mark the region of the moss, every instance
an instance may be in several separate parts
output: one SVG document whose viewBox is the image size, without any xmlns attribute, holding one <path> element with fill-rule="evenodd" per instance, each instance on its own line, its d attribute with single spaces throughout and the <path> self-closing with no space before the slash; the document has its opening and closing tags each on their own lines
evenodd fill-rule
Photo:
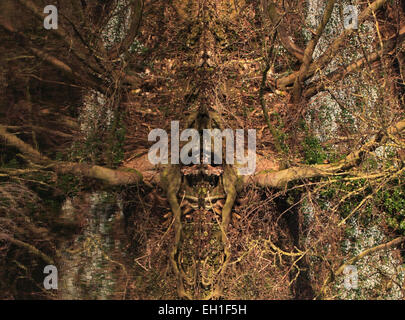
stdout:
<svg viewBox="0 0 405 320">
<path fill-rule="evenodd" d="M 78 162 L 87 162 L 99 165 L 106 165 L 112 168 L 116 168 L 124 159 L 124 145 L 126 133 L 126 128 L 123 123 L 124 114 L 119 114 L 118 111 L 114 114 L 112 123 L 106 127 L 102 125 L 93 128 L 89 128 L 87 136 L 84 141 L 75 141 L 72 146 L 71 151 L 70 160 Z"/>
<path fill-rule="evenodd" d="M 386 221 L 389 226 L 400 233 L 405 235 L 405 192 L 403 186 L 398 180 L 398 184 L 393 186 L 378 193 L 377 198 L 378 203 L 383 211 L 386 213 Z"/>
<path fill-rule="evenodd" d="M 274 112 L 270 115 L 277 120 L 277 124 L 275 127 L 275 137 L 274 137 L 277 141 L 278 146 L 280 147 L 281 151 L 288 155 L 289 151 L 289 147 L 287 143 L 289 136 L 287 132 L 286 132 L 282 130 L 286 127 L 279 113 L 275 112 Z"/>
<path fill-rule="evenodd" d="M 77 195 L 80 190 L 80 179 L 75 176 L 71 174 L 67 174 L 65 175 L 61 175 L 58 177 L 57 184 L 57 188 L 61 190 L 63 194 L 67 197 L 72 197 L 76 195 Z"/>
<path fill-rule="evenodd" d="M 306 136 L 303 143 L 304 158 L 306 163 L 309 164 L 318 164 L 323 163 L 326 159 L 327 157 L 325 152 L 319 141 L 317 137 L 311 136 Z"/>
</svg>

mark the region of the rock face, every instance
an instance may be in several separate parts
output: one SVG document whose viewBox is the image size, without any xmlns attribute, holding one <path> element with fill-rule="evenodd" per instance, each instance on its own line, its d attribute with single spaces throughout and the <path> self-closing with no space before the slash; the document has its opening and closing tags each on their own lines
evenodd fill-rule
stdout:
<svg viewBox="0 0 405 320">
<path fill-rule="evenodd" d="M 307 119 L 312 131 L 318 140 L 324 143 L 330 143 L 332 148 L 336 147 L 332 142 L 344 130 L 350 130 L 357 134 L 369 129 L 369 124 L 359 122 L 353 115 L 358 112 L 359 106 L 367 113 L 371 113 L 378 108 L 378 87 L 374 85 L 364 85 L 365 81 L 361 78 L 362 74 L 357 73 L 345 77 L 338 85 L 314 95 L 309 102 Z M 402 283 L 405 273 L 401 265 L 401 259 L 395 250 L 384 250 L 367 256 L 356 264 L 357 287 L 353 291 L 345 288 L 345 275 L 340 276 L 336 283 L 334 291 L 338 299 L 373 299 L 381 287 L 386 287 L 389 282 L 389 289 L 385 291 L 383 299 L 400 299 L 402 295 L 398 283 Z M 371 220 L 366 224 L 361 224 L 355 219 L 351 219 L 347 228 L 347 236 L 342 243 L 342 252 L 354 257 L 369 248 L 388 241 L 381 226 L 378 221 Z M 348 62 L 364 57 L 364 52 L 371 52 L 373 42 L 377 37 L 377 32 L 374 24 L 370 21 L 365 21 L 358 30 L 358 36 L 352 41 L 363 50 L 343 49 L 341 53 L 331 60 L 326 68 L 326 75 L 342 67 Z M 339 6 L 335 5 L 331 19 L 313 54 L 314 59 L 319 58 L 334 39 L 344 31 L 342 16 L 339 11 Z M 316 26 L 320 20 L 324 1 L 308 0 L 307 23 L 311 26 Z M 304 204 L 303 208 L 310 220 L 312 216 L 312 207 Z M 323 202 L 319 200 L 325 208 L 326 212 L 331 209 L 329 201 Z M 376 156 L 381 157 L 380 153 L 384 153 L 384 146 L 376 150 Z M 347 1 L 343 1 L 341 9 L 353 3 Z M 319 80 L 319 76 L 315 74 L 308 82 Z M 315 240 L 310 237 L 304 240 L 310 242 Z"/>
<path fill-rule="evenodd" d="M 60 299 L 108 299 L 121 298 L 117 292 L 125 279 L 126 270 L 120 261 L 124 261 L 122 256 L 124 252 L 122 242 L 124 235 L 116 230 L 124 231 L 123 214 L 112 196 L 107 193 L 100 192 L 90 194 L 80 199 L 81 210 L 86 206 L 86 220 L 79 236 L 71 242 L 64 243 L 60 249 L 61 254 L 59 270 L 60 286 L 58 291 Z M 76 209 L 69 198 L 64 205 L 61 219 L 78 220 Z"/>
<path fill-rule="evenodd" d="M 114 195 L 106 192 L 93 192 L 79 198 L 68 198 L 62 209 L 61 219 L 77 222 L 79 211 L 85 210 L 85 217 L 80 235 L 75 237 L 74 240 L 62 243 L 60 250 L 61 254 L 59 261 L 60 265 L 59 270 L 60 282 L 59 299 L 118 299 L 125 298 L 125 287 L 129 276 L 125 267 L 125 252 L 122 241 L 126 239 L 124 220 L 122 209 L 122 203 L 116 199 Z M 83 103 L 79 117 L 81 130 L 88 143 L 92 143 L 91 139 L 95 136 L 100 128 L 108 128 L 112 125 L 115 116 L 112 110 L 115 106 L 108 105 L 105 95 L 95 90 L 84 94 Z M 102 35 L 105 48 L 109 49 L 123 40 L 130 25 L 131 8 L 128 10 L 124 9 L 130 4 L 128 0 L 119 0 L 110 19 L 103 30 Z"/>
</svg>

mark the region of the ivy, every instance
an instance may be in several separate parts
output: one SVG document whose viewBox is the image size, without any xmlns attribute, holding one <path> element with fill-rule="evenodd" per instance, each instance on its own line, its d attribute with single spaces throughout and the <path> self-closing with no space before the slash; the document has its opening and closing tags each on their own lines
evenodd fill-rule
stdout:
<svg viewBox="0 0 405 320">
<path fill-rule="evenodd" d="M 405 192 L 402 185 L 400 184 L 394 186 L 390 189 L 386 189 L 378 194 L 378 201 L 382 210 L 387 214 L 386 220 L 387 224 L 396 231 L 402 234 L 405 234 Z"/>
<path fill-rule="evenodd" d="M 317 137 L 311 136 L 307 136 L 304 140 L 303 145 L 305 162 L 308 164 L 318 164 L 323 163 L 326 159 L 327 157 Z"/>
</svg>

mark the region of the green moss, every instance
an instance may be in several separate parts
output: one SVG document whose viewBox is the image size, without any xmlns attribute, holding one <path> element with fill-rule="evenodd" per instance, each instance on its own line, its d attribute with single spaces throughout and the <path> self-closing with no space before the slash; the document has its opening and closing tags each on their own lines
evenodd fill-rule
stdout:
<svg viewBox="0 0 405 320">
<path fill-rule="evenodd" d="M 303 146 L 305 162 L 308 164 L 319 164 L 323 162 L 327 157 L 325 152 L 319 141 L 316 137 L 312 136 L 308 136 L 304 139 Z"/>
<path fill-rule="evenodd" d="M 126 133 L 126 129 L 122 120 L 125 116 L 125 114 L 120 114 L 116 111 L 111 124 L 107 127 L 98 127 L 89 129 L 86 139 L 83 141 L 77 141 L 72 144 L 70 161 L 81 162 L 86 162 L 101 165 L 106 165 L 112 168 L 116 168 L 123 160 L 124 156 L 124 145 Z"/>
<path fill-rule="evenodd" d="M 386 220 L 387 224 L 396 231 L 402 234 L 405 234 L 405 192 L 403 187 L 398 180 L 398 185 L 391 186 L 391 188 L 384 190 L 377 195 L 378 202 L 382 210 L 387 214 Z"/>
<path fill-rule="evenodd" d="M 58 178 L 57 184 L 57 188 L 61 190 L 63 194 L 67 197 L 72 197 L 76 195 L 80 191 L 80 187 L 81 183 L 80 179 L 75 176 L 71 174 L 68 174 L 64 175 L 60 175 Z"/>
</svg>

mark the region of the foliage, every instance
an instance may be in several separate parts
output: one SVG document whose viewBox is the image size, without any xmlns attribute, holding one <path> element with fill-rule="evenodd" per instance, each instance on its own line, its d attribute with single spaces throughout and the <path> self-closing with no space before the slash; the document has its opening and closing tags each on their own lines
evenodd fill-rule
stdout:
<svg viewBox="0 0 405 320">
<path fill-rule="evenodd" d="M 306 136 L 303 143 L 304 158 L 306 163 L 309 164 L 318 164 L 323 163 L 326 158 L 326 155 L 317 137 L 313 136 Z"/>
</svg>

